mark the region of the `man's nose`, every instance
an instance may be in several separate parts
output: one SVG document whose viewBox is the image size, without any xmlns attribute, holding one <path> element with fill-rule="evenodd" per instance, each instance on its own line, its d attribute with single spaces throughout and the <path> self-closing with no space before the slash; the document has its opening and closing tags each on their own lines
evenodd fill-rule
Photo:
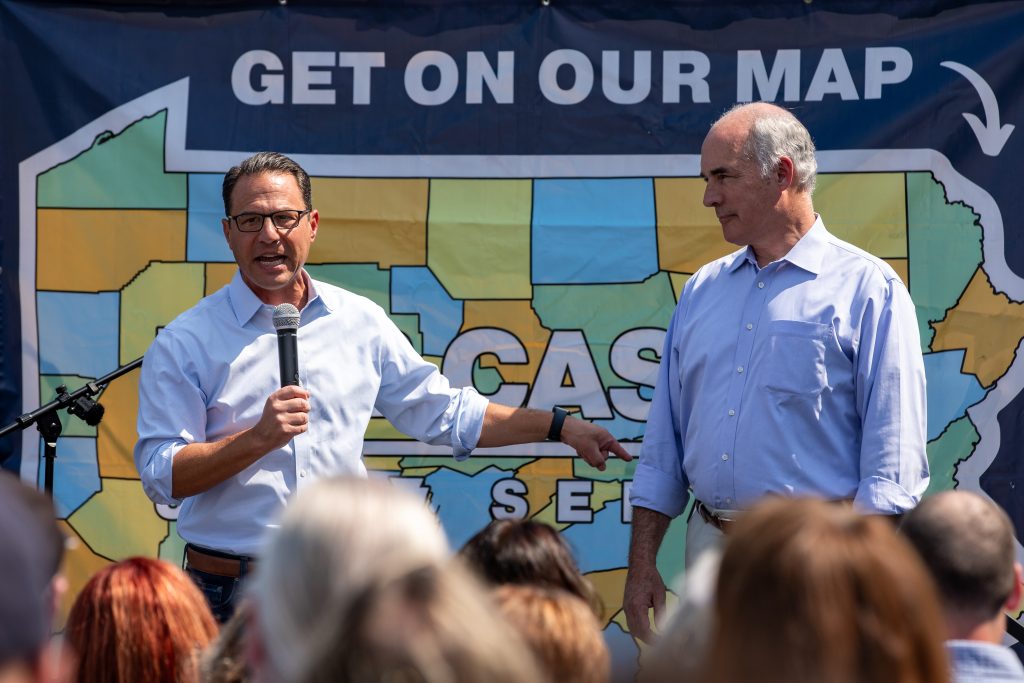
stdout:
<svg viewBox="0 0 1024 683">
<path fill-rule="evenodd" d="M 260 241 L 271 242 L 279 241 L 281 234 L 274 223 L 272 216 L 263 216 L 263 222 L 258 237 Z"/>
<path fill-rule="evenodd" d="M 705 188 L 703 196 L 703 205 L 707 207 L 712 207 L 717 206 L 720 202 L 720 198 L 718 192 L 714 190 L 709 183 Z"/>
</svg>

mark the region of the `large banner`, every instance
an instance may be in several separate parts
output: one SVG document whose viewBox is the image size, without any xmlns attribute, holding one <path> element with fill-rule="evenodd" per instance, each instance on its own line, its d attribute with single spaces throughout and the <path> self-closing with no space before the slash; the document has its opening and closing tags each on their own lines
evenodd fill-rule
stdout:
<svg viewBox="0 0 1024 683">
<path fill-rule="evenodd" d="M 982 491 L 1010 511 L 1020 537 L 1024 524 L 1020 495 L 1024 361 L 1016 355 L 1024 334 L 1024 197 L 1017 174 L 1024 154 L 1024 3 L 842 3 L 749 2 L 713 3 L 491 2 L 335 3 L 324 5 L 69 7 L 0 1 L 3 61 L 0 162 L 1 425 L 51 399 L 60 383 L 72 390 L 141 356 L 161 326 L 230 279 L 235 269 L 220 228 L 222 173 L 251 152 L 270 148 L 294 156 L 313 176 L 314 203 L 324 220 L 308 268 L 313 276 L 367 296 L 383 307 L 421 353 L 458 385 L 470 385 L 504 403 L 542 408 L 563 404 L 604 425 L 638 454 L 665 330 L 683 282 L 702 264 L 736 248 L 723 242 L 713 211 L 703 207 L 698 151 L 710 123 L 736 101 L 769 100 L 793 109 L 816 138 L 821 176 L 813 202 L 832 232 L 887 260 L 907 283 L 917 308 L 928 382 L 931 492 L 955 487 Z M 606 635 L 620 666 L 637 656 L 620 608 L 629 533 L 631 464 L 595 472 L 558 443 L 485 450 L 458 464 L 446 450 L 411 441 L 378 417 L 366 435 L 366 463 L 430 500 L 456 548 L 493 517 L 531 517 L 559 527 L 604 599 Z M 97 428 L 67 417 L 58 447 L 55 494 L 64 528 L 80 542 L 68 566 L 74 588 L 105 563 L 134 554 L 181 558 L 173 508 L 156 508 L 143 494 L 132 462 L 138 370 L 113 382 L 101 396 L 107 415 Z M 39 477 L 40 435 L 29 430 L 0 442 L 0 456 L 30 480 Z M 673 524 L 660 561 L 666 578 L 681 570 L 683 524 Z"/>
</svg>

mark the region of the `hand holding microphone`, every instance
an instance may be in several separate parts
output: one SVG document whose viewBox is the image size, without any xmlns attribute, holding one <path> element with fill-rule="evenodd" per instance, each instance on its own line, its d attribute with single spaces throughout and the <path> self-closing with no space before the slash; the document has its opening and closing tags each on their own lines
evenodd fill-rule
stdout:
<svg viewBox="0 0 1024 683">
<path fill-rule="evenodd" d="M 285 445 L 296 435 L 308 430 L 310 405 L 308 392 L 300 386 L 297 355 L 297 332 L 300 320 L 300 314 L 297 308 L 290 304 L 281 304 L 274 309 L 273 323 L 277 333 L 281 388 L 275 391 L 268 397 L 261 417 L 253 430 L 267 452 Z"/>
</svg>

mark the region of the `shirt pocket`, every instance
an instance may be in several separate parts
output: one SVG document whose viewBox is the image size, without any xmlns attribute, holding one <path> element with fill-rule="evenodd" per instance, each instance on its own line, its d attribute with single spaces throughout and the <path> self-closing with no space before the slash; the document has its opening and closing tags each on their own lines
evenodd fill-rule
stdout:
<svg viewBox="0 0 1024 683">
<path fill-rule="evenodd" d="M 827 387 L 826 356 L 826 341 L 832 333 L 831 325 L 812 322 L 784 320 L 777 320 L 770 323 L 765 344 L 764 362 L 766 366 L 762 375 L 762 387 L 769 392 L 784 396 L 817 396 Z"/>
</svg>

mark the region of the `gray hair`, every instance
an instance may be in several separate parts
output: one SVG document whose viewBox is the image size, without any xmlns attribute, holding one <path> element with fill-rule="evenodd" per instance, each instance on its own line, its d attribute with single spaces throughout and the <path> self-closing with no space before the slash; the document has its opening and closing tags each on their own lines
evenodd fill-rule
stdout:
<svg viewBox="0 0 1024 683">
<path fill-rule="evenodd" d="M 265 151 L 256 154 L 244 160 L 238 165 L 231 168 L 225 175 L 222 187 L 222 195 L 226 216 L 231 216 L 231 196 L 234 188 L 240 178 L 246 176 L 254 176 L 266 174 L 291 174 L 295 180 L 303 197 L 304 208 L 308 210 L 312 209 L 312 195 L 310 178 L 306 171 L 297 163 L 283 154 Z"/>
<path fill-rule="evenodd" d="M 472 577 L 450 564 L 451 552 L 436 516 L 416 496 L 384 481 L 335 477 L 318 482 L 298 494 L 285 511 L 279 528 L 271 534 L 259 567 L 250 584 L 256 618 L 254 625 L 264 642 L 270 678 L 298 683 L 355 683 L 366 680 L 389 680 L 401 671 L 401 680 L 431 683 L 485 680 L 497 683 L 536 682 L 536 668 L 516 634 L 497 617 Z"/>
<path fill-rule="evenodd" d="M 767 179 L 774 173 L 782 156 L 792 160 L 796 176 L 796 187 L 798 191 L 812 193 L 816 185 L 817 165 L 815 155 L 815 146 L 807 128 L 789 111 L 773 105 L 769 107 L 757 106 L 764 103 L 738 104 L 725 113 L 718 122 L 737 111 L 756 106 L 750 131 L 743 151 L 745 156 L 758 165 L 762 178 Z"/>
</svg>

